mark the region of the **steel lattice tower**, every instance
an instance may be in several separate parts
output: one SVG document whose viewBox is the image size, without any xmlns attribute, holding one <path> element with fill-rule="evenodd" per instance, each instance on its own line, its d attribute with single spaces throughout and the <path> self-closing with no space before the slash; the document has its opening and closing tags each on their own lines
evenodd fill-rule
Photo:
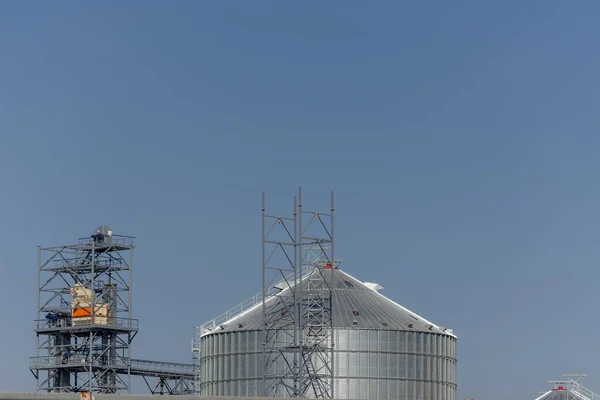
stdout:
<svg viewBox="0 0 600 400">
<path fill-rule="evenodd" d="M 298 303 L 294 289 L 297 285 L 301 276 L 297 261 L 297 204 L 294 198 L 293 218 L 266 215 L 265 196 L 263 192 L 262 197 L 262 257 L 263 261 L 262 276 L 263 342 L 264 369 L 263 374 L 264 396 L 280 396 L 297 397 L 299 389 L 299 326 L 295 317 Z M 275 306 L 267 308 L 266 302 L 275 299 Z M 287 289 L 288 296 L 275 296 Z"/>
<path fill-rule="evenodd" d="M 131 318 L 131 300 L 132 270 L 134 237 L 114 235 L 108 226 L 103 225 L 89 238 L 80 238 L 77 244 L 43 248 L 38 248 L 38 293 L 36 327 L 37 343 L 37 355 L 30 360 L 30 368 L 36 379 L 38 391 L 59 392 L 79 392 L 108 393 L 129 392 L 131 380 L 131 364 L 130 353 L 131 343 L 138 330 L 138 321 Z"/>
<path fill-rule="evenodd" d="M 333 373 L 333 327 L 331 290 L 321 272 L 325 268 L 337 268 L 334 256 L 334 198 L 332 192 L 330 212 L 323 213 L 303 210 L 302 191 L 299 188 L 298 197 L 294 198 L 293 217 L 274 216 L 266 214 L 264 192 L 262 201 L 263 305 L 264 369 L 263 380 L 265 396 L 334 398 Z"/>
</svg>

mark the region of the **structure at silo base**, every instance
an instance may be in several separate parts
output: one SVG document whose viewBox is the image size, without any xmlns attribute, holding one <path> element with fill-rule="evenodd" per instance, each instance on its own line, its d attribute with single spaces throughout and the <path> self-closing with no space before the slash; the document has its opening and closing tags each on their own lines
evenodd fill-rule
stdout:
<svg viewBox="0 0 600 400">
<path fill-rule="evenodd" d="M 583 378 L 587 376 L 586 374 L 563 374 L 563 380 L 548 381 L 552 388 L 544 392 L 540 392 L 541 396 L 537 397 L 536 400 L 599 400 L 600 396 L 599 396 L 583 385 Z"/>
<path fill-rule="evenodd" d="M 278 217 L 275 223 L 289 233 L 288 241 L 264 240 L 270 243 L 287 243 L 292 248 L 288 251 L 290 263 L 289 274 L 270 286 L 264 286 L 263 292 L 219 317 L 198 327 L 192 346 L 198 360 L 198 394 L 205 396 L 263 396 L 349 399 L 456 400 L 456 337 L 451 330 L 436 325 L 380 294 L 382 287 L 374 283 L 362 282 L 339 268 L 341 262 L 326 250 L 333 248 L 333 234 L 323 241 L 313 232 L 303 241 L 302 234 L 311 230 L 293 217 L 286 221 Z M 309 221 L 320 220 L 328 233 L 333 233 L 333 227 L 324 222 L 324 215 L 333 217 L 333 204 L 330 213 L 315 213 Z M 312 386 L 305 386 L 306 374 L 314 377 Z M 271 233 L 272 226 L 267 223 L 265 231 Z M 294 215 L 301 215 L 303 211 L 295 209 Z"/>
</svg>

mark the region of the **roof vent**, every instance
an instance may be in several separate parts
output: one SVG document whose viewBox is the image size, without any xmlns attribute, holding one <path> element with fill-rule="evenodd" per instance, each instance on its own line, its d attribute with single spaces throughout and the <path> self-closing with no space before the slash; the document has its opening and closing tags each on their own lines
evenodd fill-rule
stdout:
<svg viewBox="0 0 600 400">
<path fill-rule="evenodd" d="M 354 320 L 352 321 L 353 325 L 358 325 L 358 321 L 356 320 Z"/>
<path fill-rule="evenodd" d="M 238 324 L 238 328 L 243 328 L 243 325 L 242 324 Z"/>
<path fill-rule="evenodd" d="M 380 285 L 376 283 L 366 282 L 364 282 L 364 285 L 373 290 L 378 292 L 379 291 L 383 289 L 384 288 Z"/>
<path fill-rule="evenodd" d="M 221 326 L 220 324 L 220 329 L 223 330 L 228 326 L 226 324 L 222 324 Z"/>
<path fill-rule="evenodd" d="M 432 330 L 433 329 L 433 325 L 430 325 L 429 328 L 429 330 Z"/>
<path fill-rule="evenodd" d="M 408 328 L 413 328 L 413 324 L 408 324 Z"/>
<path fill-rule="evenodd" d="M 382 322 L 381 325 L 385 327 L 389 326 L 388 325 L 387 322 Z"/>
</svg>

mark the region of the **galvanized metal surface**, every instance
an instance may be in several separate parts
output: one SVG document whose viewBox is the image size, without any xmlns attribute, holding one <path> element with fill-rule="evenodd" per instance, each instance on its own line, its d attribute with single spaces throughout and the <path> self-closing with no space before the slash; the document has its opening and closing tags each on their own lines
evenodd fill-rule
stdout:
<svg viewBox="0 0 600 400">
<path fill-rule="evenodd" d="M 334 374 L 335 398 L 345 399 L 456 400 L 456 336 L 393 302 L 355 278 L 340 270 L 331 269 L 324 272 L 333 291 L 334 301 Z M 205 396 L 216 395 L 251 396 L 261 394 L 263 389 L 263 356 L 262 351 L 263 333 L 260 328 L 261 310 L 250 310 L 200 338 L 200 393 Z M 277 365 L 284 371 L 285 365 Z M 287 394 L 277 392 L 281 397 Z"/>
<path fill-rule="evenodd" d="M 455 338 L 447 335 L 418 332 L 402 332 L 396 331 L 336 329 L 335 334 L 336 347 L 335 362 L 336 398 L 345 399 L 355 398 L 362 399 L 433 399 L 454 400 L 456 388 L 456 367 Z M 251 396 L 261 392 L 262 331 L 248 331 L 208 335 L 202 338 L 200 394 L 205 395 L 220 395 Z"/>
<path fill-rule="evenodd" d="M 456 337 L 451 330 L 439 326 L 379 294 L 380 285 L 364 283 L 337 268 L 339 264 L 334 257 L 333 193 L 330 214 L 304 211 L 302 204 L 302 190 L 294 199 L 293 217 L 266 214 L 264 195 L 262 205 L 263 265 L 262 269 L 263 301 L 257 296 L 198 328 L 198 334 L 191 344 L 198 363 L 198 393 L 204 396 L 256 396 L 266 393 L 270 396 L 349 399 L 456 400 Z M 318 249 L 316 264 L 310 262 L 314 247 Z M 309 219 L 305 227 L 302 217 L 305 213 Z"/>
<path fill-rule="evenodd" d="M 332 296 L 325 277 L 320 274 L 320 267 L 332 266 L 334 262 L 334 196 L 332 191 L 329 212 L 307 211 L 303 204 L 302 189 L 299 187 L 298 196 L 294 197 L 292 217 L 267 214 L 264 191 L 262 197 L 262 285 L 263 293 L 260 317 L 260 327 L 262 331 L 263 357 L 261 390 L 256 394 L 267 396 L 283 395 L 291 397 L 335 398 L 334 376 Z M 272 297 L 272 289 L 284 291 L 285 295 Z M 303 270 L 315 271 L 302 281 Z M 284 279 L 288 274 L 293 279 Z"/>
<path fill-rule="evenodd" d="M 137 321 L 131 318 L 131 296 L 134 238 L 127 236 L 107 235 L 110 228 L 102 226 L 97 229 L 106 232 L 104 239 L 96 238 L 80 238 L 79 244 L 38 248 L 37 301 L 36 336 L 37 347 L 36 356 L 30 359 L 30 366 L 37 383 L 37 390 L 70 391 L 77 392 L 83 390 L 111 393 L 128 391 L 131 383 L 131 370 L 127 368 L 130 358 L 131 343 L 137 332 Z M 77 285 L 85 286 L 91 297 L 87 306 L 94 319 L 79 325 L 70 308 L 75 304 L 72 289 Z M 105 304 L 111 315 L 105 315 L 105 321 L 95 319 L 101 304 Z M 118 238 L 122 239 L 122 244 L 118 245 Z"/>
<path fill-rule="evenodd" d="M 329 269 L 322 272 L 333 292 L 333 322 L 334 328 L 345 328 L 378 329 L 427 332 L 453 335 L 442 328 L 392 301 L 340 269 Z M 213 332 L 230 332 L 262 329 L 262 309 L 258 305 L 217 326 Z M 290 295 L 289 290 L 284 290 L 277 296 L 269 299 L 267 306 L 270 311 L 280 305 L 279 299 Z M 303 286 L 307 286 L 309 280 L 303 279 Z"/>
<path fill-rule="evenodd" d="M 568 373 L 566 374 L 562 374 L 563 378 L 562 380 L 552 380 L 547 382 L 552 385 L 552 389 L 544 393 L 535 399 L 538 400 L 599 400 L 600 396 L 584 386 L 583 385 L 583 380 L 588 374 L 574 374 Z"/>
<path fill-rule="evenodd" d="M 560 390 L 562 391 L 552 391 L 548 392 L 545 396 L 541 397 L 541 399 L 546 400 L 569 400 L 580 399 L 575 394 L 571 394 L 565 390 Z"/>
<path fill-rule="evenodd" d="M 49 390 L 55 392 L 79 392 L 85 390 L 96 392 L 118 393 L 129 392 L 131 375 L 143 376 L 151 392 L 154 386 L 147 379 L 157 380 L 156 388 L 168 392 L 185 393 L 195 378 L 196 369 L 193 364 L 175 363 L 130 359 L 131 343 L 138 330 L 138 321 L 131 318 L 133 247 L 133 237 L 113 235 L 105 224 L 97 229 L 106 236 L 102 239 L 79 238 L 79 244 L 44 248 L 38 248 L 38 287 L 36 331 L 37 335 L 37 354 L 30 359 L 30 368 L 37 380 L 37 390 L 43 393 Z M 110 311 L 103 322 L 89 320 L 82 324 L 72 315 L 73 294 L 69 290 L 79 284 L 95 294 L 89 306 L 91 310 L 103 302 Z"/>
</svg>

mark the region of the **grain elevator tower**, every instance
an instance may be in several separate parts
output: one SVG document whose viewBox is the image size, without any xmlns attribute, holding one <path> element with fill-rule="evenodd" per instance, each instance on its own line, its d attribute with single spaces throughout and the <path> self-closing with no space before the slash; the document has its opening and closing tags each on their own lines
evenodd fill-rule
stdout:
<svg viewBox="0 0 600 400">
<path fill-rule="evenodd" d="M 131 318 L 131 292 L 134 237 L 115 235 L 107 225 L 102 225 L 89 237 L 79 239 L 77 244 L 44 248 L 38 247 L 38 290 L 36 328 L 37 344 L 37 355 L 30 360 L 30 368 L 37 381 L 37 391 L 112 393 L 129 392 L 131 384 L 131 364 L 130 353 L 131 343 L 138 330 L 138 321 Z"/>
</svg>

